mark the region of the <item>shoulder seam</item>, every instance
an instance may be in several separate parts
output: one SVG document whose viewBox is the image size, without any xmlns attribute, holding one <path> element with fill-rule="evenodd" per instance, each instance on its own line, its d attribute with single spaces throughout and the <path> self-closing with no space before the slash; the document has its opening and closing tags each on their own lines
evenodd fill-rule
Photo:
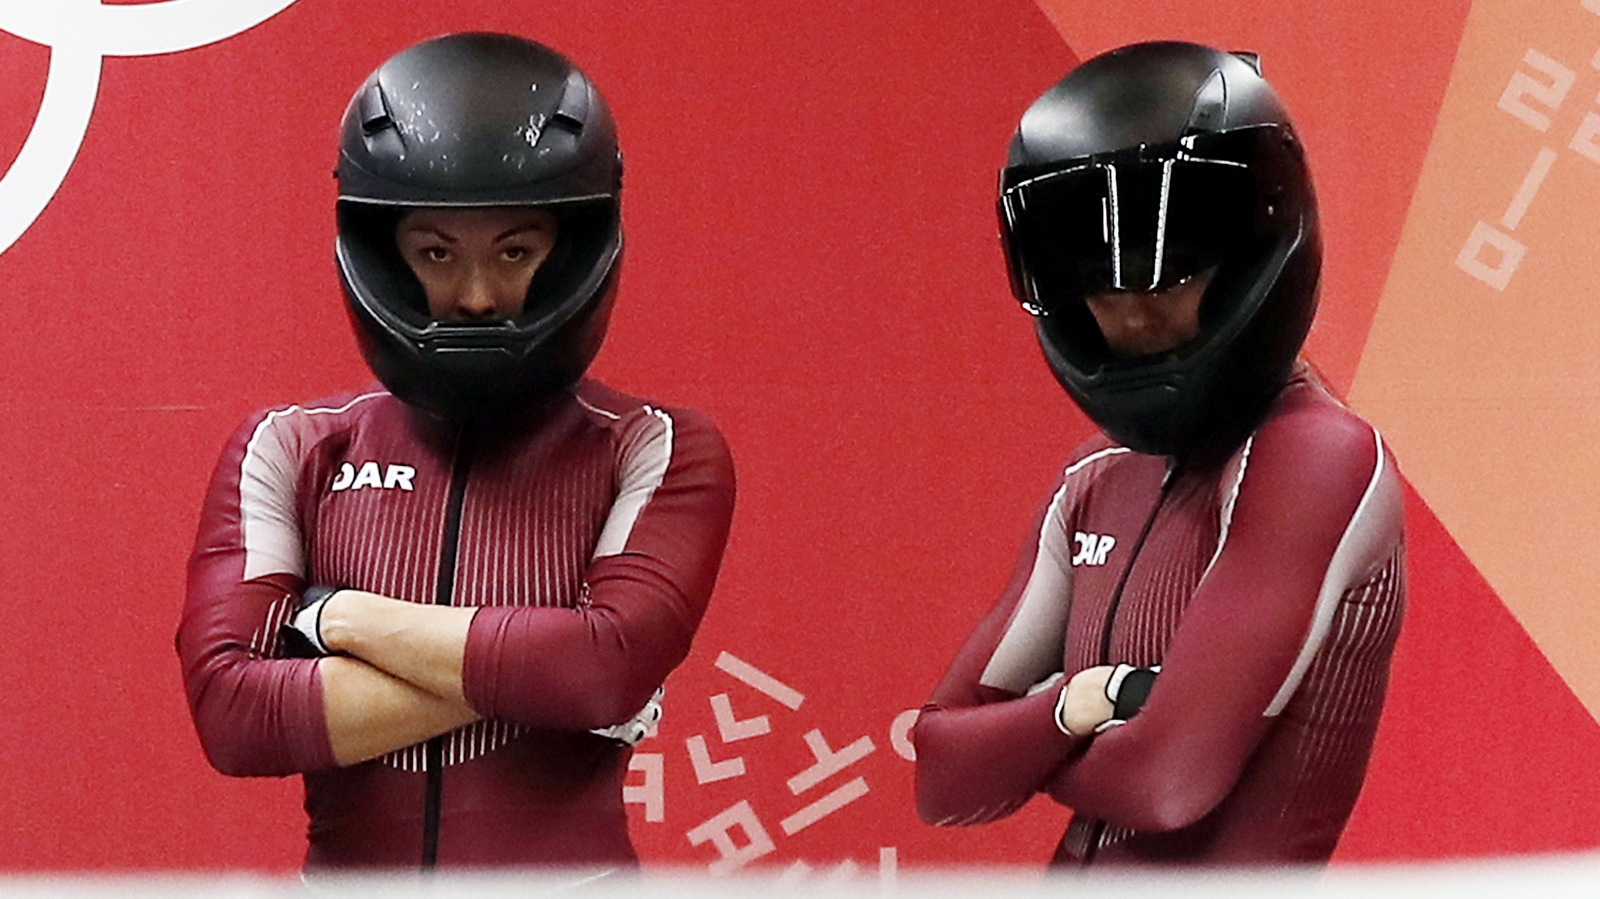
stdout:
<svg viewBox="0 0 1600 899">
<path fill-rule="evenodd" d="M 1114 446 L 1097 451 L 1076 462 L 1071 464 L 1063 471 L 1062 478 L 1065 479 L 1091 463 L 1110 456 L 1128 453 L 1133 451 L 1126 447 Z"/>
<path fill-rule="evenodd" d="M 581 406 L 594 413 L 614 421 L 619 420 L 622 416 L 621 414 L 612 412 L 608 410 L 598 407 L 574 392 L 573 396 Z M 645 406 L 647 410 L 651 407 Z"/>
<path fill-rule="evenodd" d="M 1224 498 L 1220 517 L 1218 538 L 1216 548 L 1201 577 L 1203 582 L 1222 553 L 1227 541 L 1233 513 L 1247 468 L 1255 437 L 1253 433 L 1245 442 L 1239 454 L 1238 471 Z"/>
<path fill-rule="evenodd" d="M 381 391 L 356 396 L 339 407 L 303 407 L 297 404 L 269 411 L 255 429 L 246 445 L 244 458 L 241 462 L 241 474 L 255 452 L 255 447 L 262 434 L 277 420 L 298 413 L 311 415 L 318 414 L 338 414 L 346 411 L 363 401 L 389 394 Z"/>
</svg>

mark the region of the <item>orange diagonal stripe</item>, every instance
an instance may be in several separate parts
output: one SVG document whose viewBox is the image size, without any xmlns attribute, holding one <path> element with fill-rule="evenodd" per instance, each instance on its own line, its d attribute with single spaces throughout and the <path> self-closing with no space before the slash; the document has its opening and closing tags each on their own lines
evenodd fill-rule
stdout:
<svg viewBox="0 0 1600 899">
<path fill-rule="evenodd" d="M 1590 711 L 1600 719 L 1600 603 L 1594 595 L 1600 579 L 1600 401 L 1600 283 L 1595 222 L 1600 188 L 1600 0 L 1478 0 L 1472 8 L 1432 143 L 1351 393 L 1352 403 L 1384 431 L 1411 481 Z"/>
</svg>

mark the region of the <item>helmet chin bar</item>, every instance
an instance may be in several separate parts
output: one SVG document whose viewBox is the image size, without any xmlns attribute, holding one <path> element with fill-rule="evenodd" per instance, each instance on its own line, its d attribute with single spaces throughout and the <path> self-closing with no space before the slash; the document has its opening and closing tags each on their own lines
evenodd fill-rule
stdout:
<svg viewBox="0 0 1600 899">
<path fill-rule="evenodd" d="M 516 426 L 538 410 L 547 398 L 566 389 L 581 378 L 603 343 L 616 287 L 621 251 L 618 245 L 598 272 L 600 283 L 588 286 L 563 306 L 539 316 L 534 322 L 443 323 L 397 313 L 361 274 L 363 270 L 341 240 L 338 256 L 346 304 L 364 360 L 382 384 L 402 401 L 444 419 L 487 429 Z"/>
</svg>

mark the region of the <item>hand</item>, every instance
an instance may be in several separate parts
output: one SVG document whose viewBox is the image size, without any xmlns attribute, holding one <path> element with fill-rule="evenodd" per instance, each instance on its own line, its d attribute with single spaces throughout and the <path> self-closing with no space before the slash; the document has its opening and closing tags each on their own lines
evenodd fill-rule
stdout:
<svg viewBox="0 0 1600 899">
<path fill-rule="evenodd" d="M 341 588 L 324 586 L 314 586 L 306 588 L 289 620 L 279 628 L 280 645 L 285 655 L 295 658 L 318 658 L 335 654 L 323 639 L 320 623 L 323 609 L 328 601 Z"/>
<path fill-rule="evenodd" d="M 1161 670 L 1161 665 L 1142 668 L 1126 664 L 1112 666 L 1098 666 L 1077 672 L 1061 692 L 1056 706 L 1057 726 L 1066 734 L 1076 736 L 1098 733 L 1126 722 L 1140 711 Z M 1048 681 L 1035 686 L 1043 687 Z"/>
<path fill-rule="evenodd" d="M 662 716 L 661 700 L 664 694 L 664 688 L 658 687 L 643 707 L 630 720 L 607 727 L 593 729 L 589 732 L 629 746 L 635 746 L 654 731 Z"/>
<path fill-rule="evenodd" d="M 1073 675 L 1061 690 L 1056 708 L 1056 724 L 1063 732 L 1072 736 L 1086 736 L 1114 717 L 1113 702 L 1107 698 L 1106 687 L 1115 669 L 1107 665 L 1085 669 Z"/>
</svg>

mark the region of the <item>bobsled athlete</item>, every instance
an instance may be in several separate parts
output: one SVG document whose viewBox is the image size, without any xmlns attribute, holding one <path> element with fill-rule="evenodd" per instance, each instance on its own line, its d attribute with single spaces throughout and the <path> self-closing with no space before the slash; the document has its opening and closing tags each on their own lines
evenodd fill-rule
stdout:
<svg viewBox="0 0 1600 899">
<path fill-rule="evenodd" d="M 338 165 L 337 266 L 358 343 L 379 384 L 346 395 L 268 410 L 245 421 L 226 446 L 205 498 L 177 643 L 194 723 L 211 764 L 227 775 L 304 775 L 309 870 L 371 866 L 414 869 L 530 865 L 609 870 L 635 867 L 620 791 L 633 746 L 659 715 L 658 688 L 685 656 L 707 605 L 727 538 L 735 489 L 730 457 L 715 427 L 697 412 L 647 403 L 583 378 L 606 333 L 621 256 L 621 166 L 613 118 L 588 77 L 543 45 L 501 34 L 459 34 L 422 42 L 389 59 L 358 88 L 343 119 Z"/>
<path fill-rule="evenodd" d="M 1044 94 L 1022 117 L 1001 176 L 999 211 L 1014 293 L 1031 316 L 1046 362 L 1067 392 L 1103 432 L 1072 453 L 1007 587 L 957 655 L 915 726 L 918 812 L 932 824 L 974 824 L 1002 817 L 1042 792 L 1074 812 L 1053 860 L 1063 866 L 1323 862 L 1331 855 L 1361 788 L 1380 713 L 1404 595 L 1401 485 L 1394 463 L 1375 430 L 1340 403 L 1298 355 L 1316 306 L 1320 250 L 1316 204 L 1301 144 L 1256 58 L 1181 42 L 1128 46 L 1085 62 Z"/>
</svg>

